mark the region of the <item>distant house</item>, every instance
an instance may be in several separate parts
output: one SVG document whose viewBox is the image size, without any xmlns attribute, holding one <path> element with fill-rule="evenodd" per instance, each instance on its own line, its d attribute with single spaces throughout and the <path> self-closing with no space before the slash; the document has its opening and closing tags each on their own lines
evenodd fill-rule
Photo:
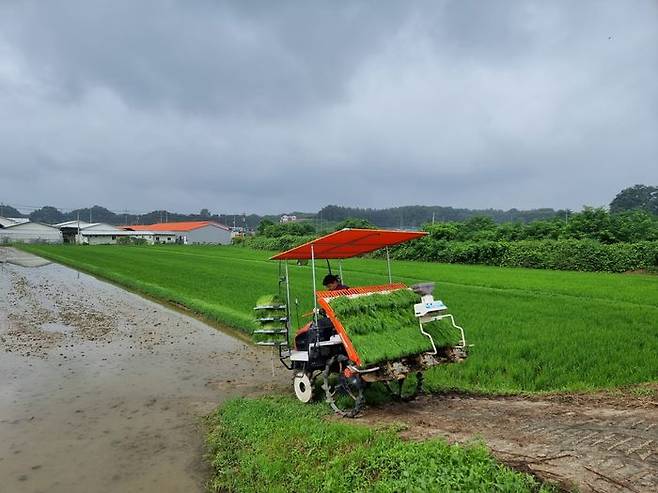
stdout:
<svg viewBox="0 0 658 493">
<path fill-rule="evenodd" d="M 297 216 L 295 215 L 282 215 L 280 218 L 280 223 L 284 223 L 297 221 Z"/>
<path fill-rule="evenodd" d="M 18 223 L 14 221 L 14 220 L 0 216 L 0 228 L 2 228 L 15 225 L 16 224 Z"/>
<path fill-rule="evenodd" d="M 8 218 L 0 217 L 0 243 L 20 242 L 27 243 L 62 243 L 62 235 L 59 229 L 55 227 L 37 222 L 23 221 L 22 219 L 18 221 Z"/>
<path fill-rule="evenodd" d="M 176 233 L 169 231 L 137 231 L 128 230 L 103 223 L 89 223 L 82 221 L 69 221 L 56 225 L 61 229 L 63 237 L 64 243 L 71 243 L 95 245 L 104 244 L 115 244 L 119 243 L 121 238 L 133 238 L 145 240 L 148 244 L 163 243 L 174 243 L 176 239 Z"/>
<path fill-rule="evenodd" d="M 176 222 L 160 223 L 148 225 L 140 225 L 124 226 L 124 229 L 131 231 L 170 232 L 176 233 L 176 243 L 187 244 L 231 244 L 231 231 L 227 226 L 211 221 L 188 221 L 186 222 Z"/>
</svg>

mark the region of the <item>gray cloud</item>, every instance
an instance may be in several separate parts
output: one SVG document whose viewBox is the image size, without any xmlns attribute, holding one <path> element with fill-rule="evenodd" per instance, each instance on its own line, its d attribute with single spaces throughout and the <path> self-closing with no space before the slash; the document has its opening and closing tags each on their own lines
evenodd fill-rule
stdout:
<svg viewBox="0 0 658 493">
<path fill-rule="evenodd" d="M 315 210 L 328 203 L 377 207 L 417 203 L 478 207 L 572 207 L 606 204 L 624 185 L 658 183 L 658 6 L 650 0 L 630 4 L 614 2 L 545 2 L 491 3 L 456 1 L 432 2 L 165 2 L 79 1 L 59 2 L 4 2 L 0 9 L 0 201 L 73 207 L 97 203 L 116 209 L 150 209 L 276 212 L 288 210 Z"/>
</svg>

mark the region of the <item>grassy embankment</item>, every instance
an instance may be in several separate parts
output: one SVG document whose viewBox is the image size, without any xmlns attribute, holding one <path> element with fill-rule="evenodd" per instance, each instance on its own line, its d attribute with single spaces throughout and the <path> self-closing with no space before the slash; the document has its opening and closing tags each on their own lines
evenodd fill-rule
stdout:
<svg viewBox="0 0 658 493">
<path fill-rule="evenodd" d="M 657 380 L 658 376 L 658 277 L 630 276 L 403 262 L 394 264 L 395 279 L 409 283 L 437 280 L 436 296 L 444 301 L 467 331 L 468 342 L 475 344 L 466 363 L 432 369 L 425 379 L 430 390 L 454 388 L 493 392 L 526 392 L 606 388 Z M 447 446 L 441 439 L 418 443 L 400 441 L 392 430 L 373 430 L 350 423 L 321 420 L 328 410 L 324 404 L 302 405 L 289 396 L 228 403 L 212 417 L 209 442 L 214 469 L 213 488 L 222 491 L 537 491 L 540 487 L 531 478 L 499 466 L 482 447 Z M 185 305 L 204 316 L 249 331 L 253 327 L 252 308 L 258 295 L 276 290 L 277 264 L 265 261 L 266 252 L 227 247 L 115 247 L 24 246 L 25 249 L 152 296 Z M 356 259 L 345 262 L 345 282 L 351 285 L 386 283 L 385 262 L 369 259 Z M 312 305 L 309 267 L 290 266 L 294 297 L 299 297 L 301 314 Z"/>
<path fill-rule="evenodd" d="M 215 474 L 210 488 L 217 491 L 300 492 L 430 492 L 463 491 L 488 493 L 492 491 L 517 492 L 549 492 L 551 488 L 539 485 L 532 477 L 511 470 L 495 462 L 483 445 L 449 446 L 444 441 L 435 439 L 422 442 L 405 442 L 398 437 L 393 429 L 375 430 L 345 422 L 321 420 L 328 410 L 320 404 L 302 406 L 286 397 L 269 397 L 255 400 L 234 400 L 222 407 L 210 419 L 211 433 L 208 440 Z"/>
</svg>

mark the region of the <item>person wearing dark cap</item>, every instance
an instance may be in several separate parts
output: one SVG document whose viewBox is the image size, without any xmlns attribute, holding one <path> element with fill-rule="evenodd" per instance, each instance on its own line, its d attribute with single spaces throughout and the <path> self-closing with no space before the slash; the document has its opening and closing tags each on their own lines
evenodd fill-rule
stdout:
<svg viewBox="0 0 658 493">
<path fill-rule="evenodd" d="M 337 275 L 329 274 L 323 278 L 323 284 L 327 290 L 332 291 L 346 289 L 350 288 L 347 286 L 342 284 L 340 279 Z"/>
</svg>

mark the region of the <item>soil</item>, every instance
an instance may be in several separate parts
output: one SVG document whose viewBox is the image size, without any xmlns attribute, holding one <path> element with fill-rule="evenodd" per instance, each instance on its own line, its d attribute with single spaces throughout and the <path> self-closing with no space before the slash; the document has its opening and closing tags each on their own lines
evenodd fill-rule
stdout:
<svg viewBox="0 0 658 493">
<path fill-rule="evenodd" d="M 557 395 L 542 397 L 488 397 L 455 393 L 419 397 L 410 403 L 392 403 L 369 408 L 359 421 L 377 426 L 394 424 L 402 429 L 401 434 L 405 439 L 420 440 L 439 436 L 453 443 L 466 443 L 483 440 L 498 459 L 512 467 L 532 473 L 541 479 L 558 483 L 565 490 L 577 489 L 584 492 L 658 492 L 658 384 L 637 387 L 628 392 L 614 392 L 578 395 Z"/>
<path fill-rule="evenodd" d="M 203 457 L 203 417 L 229 397 L 288 391 L 291 377 L 272 357 L 271 350 L 250 346 L 233 333 L 220 331 L 193 318 L 76 271 L 8 248 L 0 248 L 0 479 L 0 492 L 136 492 L 140 491 L 185 492 L 204 491 L 208 473 Z"/>
</svg>

